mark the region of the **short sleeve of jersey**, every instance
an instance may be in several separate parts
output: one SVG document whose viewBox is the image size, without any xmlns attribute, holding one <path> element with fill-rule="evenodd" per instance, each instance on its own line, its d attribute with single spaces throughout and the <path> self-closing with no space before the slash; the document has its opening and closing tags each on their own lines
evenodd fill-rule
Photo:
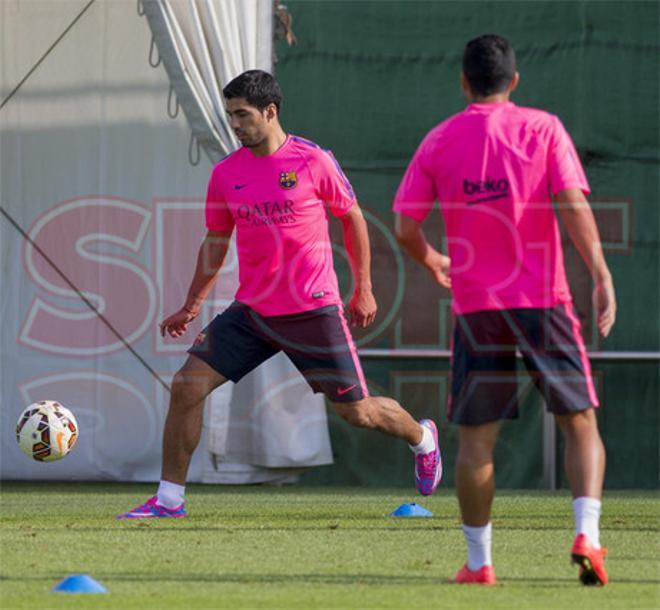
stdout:
<svg viewBox="0 0 660 610">
<path fill-rule="evenodd" d="M 356 196 L 350 183 L 331 151 L 319 149 L 316 161 L 315 181 L 319 192 L 319 196 L 326 204 L 334 217 L 340 217 L 347 213 L 352 207 L 356 201 Z"/>
<path fill-rule="evenodd" d="M 551 191 L 553 195 L 570 188 L 578 188 L 587 194 L 591 191 L 581 163 L 574 145 L 570 136 L 559 119 L 555 117 L 548 153 L 548 173 Z"/>
<path fill-rule="evenodd" d="M 432 210 L 437 197 L 435 185 L 433 178 L 425 167 L 425 159 L 427 154 L 428 140 L 424 140 L 419 146 L 408 167 L 398 188 L 393 205 L 393 211 L 410 217 L 419 222 L 423 222 Z"/>
<path fill-rule="evenodd" d="M 208 185 L 205 210 L 206 224 L 207 228 L 212 231 L 218 231 L 227 232 L 232 231 L 235 223 L 224 196 L 217 166 L 212 173 Z"/>
</svg>

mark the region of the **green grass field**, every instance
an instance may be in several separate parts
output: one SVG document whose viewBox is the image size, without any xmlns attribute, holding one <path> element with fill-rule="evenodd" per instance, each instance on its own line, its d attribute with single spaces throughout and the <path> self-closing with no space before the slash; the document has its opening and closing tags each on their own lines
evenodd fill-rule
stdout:
<svg viewBox="0 0 660 610">
<path fill-rule="evenodd" d="M 289 488 L 188 486 L 188 519 L 180 520 L 117 522 L 112 515 L 132 507 L 153 492 L 154 485 L 4 483 L 1 488 L 0 553 L 0 608 L 31 608 L 284 608 L 579 608 L 660 608 L 660 503 L 656 492 L 611 492 L 607 495 L 602 523 L 604 544 L 611 548 L 607 563 L 612 583 L 604 588 L 584 588 L 577 582 L 577 569 L 569 564 L 569 549 L 573 538 L 571 507 L 567 493 L 503 492 L 497 497 L 494 512 L 494 560 L 500 585 L 493 588 L 451 585 L 446 582 L 466 558 L 455 497 L 449 489 L 426 500 L 405 490 L 346 488 Z M 64 575 L 89 573 L 109 589 L 108 595 L 75 595 L 50 592 Z M 402 519 L 387 517 L 401 503 L 414 501 L 435 512 L 432 519 Z"/>
</svg>

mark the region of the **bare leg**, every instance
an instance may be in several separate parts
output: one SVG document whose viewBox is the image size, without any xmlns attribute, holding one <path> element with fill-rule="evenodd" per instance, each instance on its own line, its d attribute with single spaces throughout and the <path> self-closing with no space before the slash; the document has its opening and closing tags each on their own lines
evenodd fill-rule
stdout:
<svg viewBox="0 0 660 610">
<path fill-rule="evenodd" d="M 203 409 L 206 396 L 227 380 L 199 358 L 190 356 L 182 368 L 178 371 L 173 380 L 169 410 L 166 420 L 163 437 L 162 480 L 185 486 L 187 473 L 192 456 L 200 440 L 203 421 Z"/>
<path fill-rule="evenodd" d="M 556 420 L 563 434 L 565 442 L 565 451 L 564 456 L 566 473 L 568 478 L 573 498 L 586 496 L 601 499 L 605 467 L 605 450 L 598 430 L 596 416 L 593 408 L 565 415 L 556 415 Z"/>
<path fill-rule="evenodd" d="M 477 426 L 459 426 L 459 447 L 455 470 L 456 486 L 463 523 L 468 526 L 477 527 L 485 526 L 490 520 L 491 508 L 495 490 L 495 482 L 493 458 L 493 452 L 499 430 L 499 421 Z"/>
<path fill-rule="evenodd" d="M 605 466 L 605 450 L 599 433 L 594 408 L 565 415 L 556 416 L 556 420 L 563 434 L 565 441 L 565 468 L 572 492 L 575 521 L 576 538 L 571 551 L 572 562 L 580 566 L 579 580 L 585 585 L 607 584 L 609 579 L 603 562 L 604 554 L 600 549 L 600 538 L 599 525 L 602 490 Z"/>
<path fill-rule="evenodd" d="M 368 397 L 361 400 L 348 403 L 331 403 L 338 414 L 349 423 L 354 426 L 375 429 L 387 434 L 404 440 L 411 445 L 417 445 L 422 441 L 423 433 L 420 425 L 396 400 L 386 397 Z"/>
</svg>

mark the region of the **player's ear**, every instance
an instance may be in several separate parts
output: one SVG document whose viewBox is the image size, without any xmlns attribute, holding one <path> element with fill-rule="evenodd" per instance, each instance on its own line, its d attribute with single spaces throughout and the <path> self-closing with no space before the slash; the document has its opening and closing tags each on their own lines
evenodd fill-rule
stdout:
<svg viewBox="0 0 660 610">
<path fill-rule="evenodd" d="M 517 87 L 519 83 L 520 78 L 520 74 L 516 71 L 510 82 L 509 86 L 508 87 L 508 92 L 510 93 L 514 91 Z"/>
<path fill-rule="evenodd" d="M 266 107 L 265 112 L 266 119 L 269 121 L 276 119 L 278 115 L 277 107 L 273 102 Z"/>
<path fill-rule="evenodd" d="M 466 99 L 471 101 L 472 96 L 468 81 L 463 71 L 461 71 L 460 76 L 460 86 Z"/>
</svg>

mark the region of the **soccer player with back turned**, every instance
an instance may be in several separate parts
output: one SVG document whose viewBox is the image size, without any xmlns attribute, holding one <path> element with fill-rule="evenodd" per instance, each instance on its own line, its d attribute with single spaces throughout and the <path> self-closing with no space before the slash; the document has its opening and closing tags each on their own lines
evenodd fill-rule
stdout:
<svg viewBox="0 0 660 610">
<path fill-rule="evenodd" d="M 191 457 L 200 440 L 205 397 L 228 379 L 235 382 L 279 351 L 284 351 L 315 391 L 324 393 L 336 411 L 352 425 L 374 429 L 407 441 L 415 454 L 415 476 L 418 489 L 424 496 L 433 493 L 442 473 L 436 426 L 431 420 L 415 421 L 394 399 L 369 396 L 353 339 L 347 325 L 333 264 L 328 228 L 329 213 L 340 220 L 355 287 L 348 309 L 353 324 L 364 328 L 373 322 L 376 312 L 370 274 L 370 249 L 366 223 L 352 188 L 332 154 L 312 142 L 284 132 L 278 119 L 282 95 L 277 81 L 268 73 L 252 69 L 235 78 L 223 90 L 231 126 L 243 146 L 215 165 L 209 182 L 206 206 L 207 236 L 201 244 L 195 271 L 184 306 L 161 323 L 162 333 L 179 338 L 198 314 L 216 279 L 235 229 L 240 282 L 235 302 L 219 315 L 198 336 L 183 367 L 174 377 L 169 409 L 164 430 L 162 476 L 156 497 L 118 517 L 123 519 L 185 516 L 185 481 Z"/>
<path fill-rule="evenodd" d="M 598 329 L 606 337 L 615 321 L 616 303 L 611 275 L 606 264 L 593 214 L 585 197 L 589 187 L 573 143 L 558 118 L 540 110 L 515 106 L 508 98 L 519 82 L 514 51 L 504 38 L 487 34 L 469 42 L 464 51 L 461 84 L 469 106 L 432 129 L 416 151 L 394 199 L 399 241 L 413 258 L 429 269 L 438 283 L 451 289 L 455 324 L 452 349 L 452 378 L 448 416 L 459 428 L 459 446 L 456 467 L 456 484 L 468 553 L 467 562 L 454 578 L 457 583 L 495 584 L 496 580 L 491 558 L 491 507 L 495 489 L 493 455 L 501 419 L 516 417 L 516 348 L 521 352 L 525 364 L 565 436 L 565 466 L 573 498 L 576 534 L 570 557 L 580 566 L 579 578 L 585 584 L 606 584 L 608 579 L 598 533 L 605 458 L 594 409 L 599 404 L 565 273 L 560 235 L 552 198 L 572 240 L 593 277 Z M 445 225 L 449 256 L 444 256 L 427 243 L 421 225 L 438 199 Z"/>
</svg>

